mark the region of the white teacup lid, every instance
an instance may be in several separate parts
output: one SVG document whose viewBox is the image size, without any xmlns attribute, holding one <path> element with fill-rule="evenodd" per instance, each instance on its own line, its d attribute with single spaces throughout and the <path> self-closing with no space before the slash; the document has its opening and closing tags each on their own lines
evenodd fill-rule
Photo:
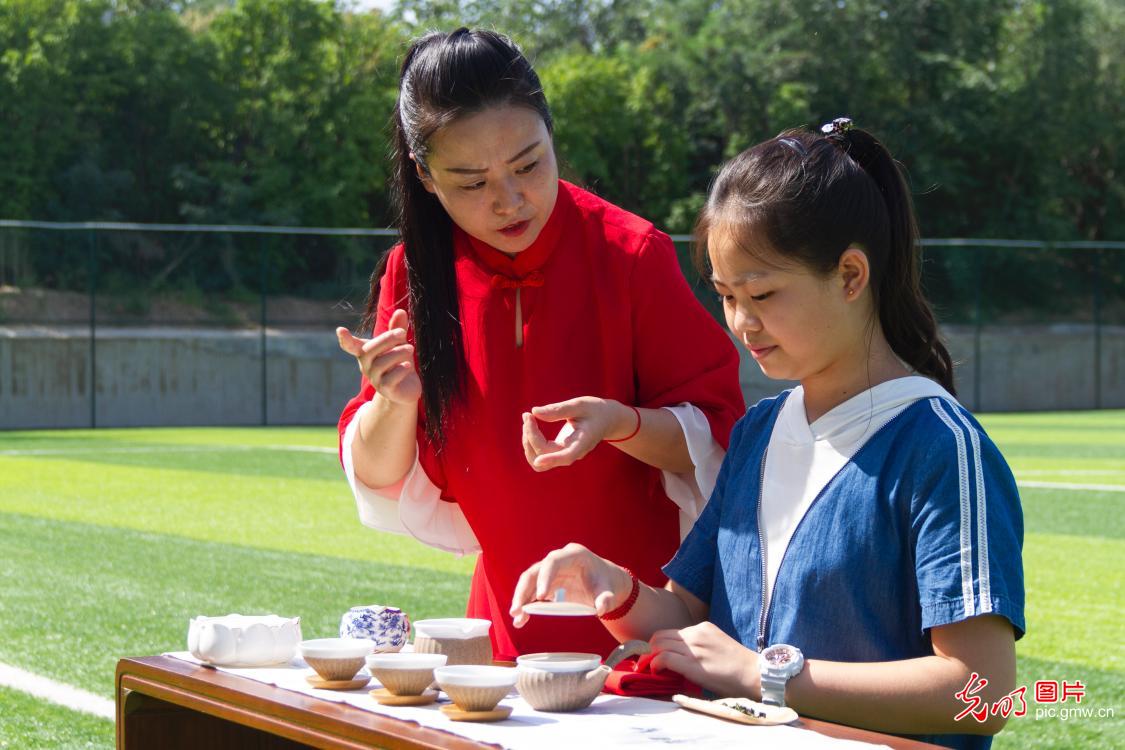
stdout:
<svg viewBox="0 0 1125 750">
<path fill-rule="evenodd" d="M 519 656 L 516 660 L 519 669 L 532 669 L 553 672 L 585 672 L 597 668 L 602 662 L 598 655 L 590 653 L 566 652 L 544 652 Z"/>
<path fill-rule="evenodd" d="M 591 606 L 575 602 L 559 601 L 536 601 L 523 605 L 523 611 L 530 615 L 571 616 L 592 616 L 596 614 L 596 609 Z"/>
</svg>

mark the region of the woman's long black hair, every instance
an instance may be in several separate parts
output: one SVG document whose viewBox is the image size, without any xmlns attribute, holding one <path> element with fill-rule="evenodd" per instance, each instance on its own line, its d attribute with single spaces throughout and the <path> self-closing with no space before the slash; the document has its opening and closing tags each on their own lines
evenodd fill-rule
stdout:
<svg viewBox="0 0 1125 750">
<path fill-rule="evenodd" d="M 552 119 L 538 76 L 517 46 L 509 38 L 491 31 L 460 28 L 450 33 L 434 32 L 415 40 L 406 54 L 400 73 L 400 89 L 394 115 L 392 195 L 407 269 L 410 313 L 422 389 L 427 437 L 441 447 L 451 407 L 463 394 L 464 354 L 458 295 L 453 260 L 452 221 L 436 197 L 425 189 L 417 173 L 416 164 L 428 175 L 429 142 L 439 129 L 467 115 L 503 105 L 525 106 L 538 113 L 551 133 Z M 370 293 L 361 327 L 366 331 L 374 330 L 379 298 L 379 285 L 388 259 L 385 255 L 372 274 Z"/>
<path fill-rule="evenodd" d="M 801 130 L 789 130 L 740 154 L 725 165 L 718 176 L 696 227 L 695 261 L 702 271 L 706 265 L 706 239 L 711 228 L 718 225 L 735 232 L 742 246 L 752 250 L 763 245 L 753 237 L 764 239 L 768 249 L 817 273 L 827 274 L 836 269 L 840 256 L 850 247 L 860 247 L 867 253 L 871 269 L 873 298 L 883 334 L 896 355 L 919 374 L 931 377 L 955 396 L 952 359 L 938 335 L 936 319 L 921 289 L 917 241 L 919 234 L 908 186 L 898 165 L 876 137 L 839 119 L 823 135 Z"/>
</svg>

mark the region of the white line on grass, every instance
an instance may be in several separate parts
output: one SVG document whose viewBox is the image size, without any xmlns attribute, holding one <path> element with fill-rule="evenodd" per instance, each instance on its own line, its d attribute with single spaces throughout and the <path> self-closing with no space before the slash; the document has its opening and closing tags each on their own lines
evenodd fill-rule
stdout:
<svg viewBox="0 0 1125 750">
<path fill-rule="evenodd" d="M 1017 481 L 1017 485 L 1022 488 L 1040 488 L 1085 491 L 1112 492 L 1125 492 L 1125 485 L 1091 484 L 1062 483 L 1056 482 L 1024 481 Z"/>
<path fill-rule="evenodd" d="M 261 450 L 291 452 L 304 452 L 336 454 L 337 448 L 309 446 L 262 445 L 258 446 L 231 445 L 227 446 L 186 446 L 145 446 L 109 448 L 103 447 L 50 449 L 16 449 L 0 451 L 0 456 L 52 456 L 106 454 L 182 453 L 207 453 Z"/>
<path fill-rule="evenodd" d="M 115 707 L 113 701 L 77 688 L 4 664 L 0 664 L 0 685 L 16 689 L 67 708 L 111 720 L 115 719 Z"/>
</svg>

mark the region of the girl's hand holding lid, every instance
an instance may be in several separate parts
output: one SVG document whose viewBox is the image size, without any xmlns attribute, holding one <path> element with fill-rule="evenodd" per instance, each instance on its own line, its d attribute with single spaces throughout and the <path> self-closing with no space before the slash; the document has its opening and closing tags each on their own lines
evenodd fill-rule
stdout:
<svg viewBox="0 0 1125 750">
<path fill-rule="evenodd" d="M 581 544 L 571 543 L 562 548 L 552 551 L 542 560 L 534 564 L 522 573 L 515 588 L 510 613 L 516 628 L 521 627 L 528 621 L 528 614 L 523 611 L 523 606 L 534 601 L 549 601 L 558 589 L 565 591 L 565 601 L 586 604 L 594 607 L 599 617 L 610 612 L 628 597 L 633 585 L 632 575 L 625 569 L 595 554 Z"/>
</svg>

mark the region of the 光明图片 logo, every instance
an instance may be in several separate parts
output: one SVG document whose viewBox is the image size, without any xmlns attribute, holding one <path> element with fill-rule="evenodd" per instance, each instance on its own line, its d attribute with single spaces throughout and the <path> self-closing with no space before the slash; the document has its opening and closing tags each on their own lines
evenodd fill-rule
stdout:
<svg viewBox="0 0 1125 750">
<path fill-rule="evenodd" d="M 1034 715 L 1036 719 L 1057 718 L 1064 720 L 1071 718 L 1113 718 L 1114 708 L 1097 708 L 1080 705 L 1086 696 L 1086 686 L 1080 679 L 1072 682 L 1064 680 L 1039 680 L 1034 683 L 1033 700 L 1037 705 Z M 1027 699 L 1028 686 L 1020 686 L 990 705 L 979 694 L 989 681 L 974 671 L 963 688 L 955 695 L 966 707 L 954 717 L 957 722 L 970 717 L 983 724 L 990 715 L 1006 718 L 1010 716 L 1022 717 L 1028 714 Z M 1059 705 L 1069 703 L 1073 699 L 1075 706 Z"/>
</svg>

